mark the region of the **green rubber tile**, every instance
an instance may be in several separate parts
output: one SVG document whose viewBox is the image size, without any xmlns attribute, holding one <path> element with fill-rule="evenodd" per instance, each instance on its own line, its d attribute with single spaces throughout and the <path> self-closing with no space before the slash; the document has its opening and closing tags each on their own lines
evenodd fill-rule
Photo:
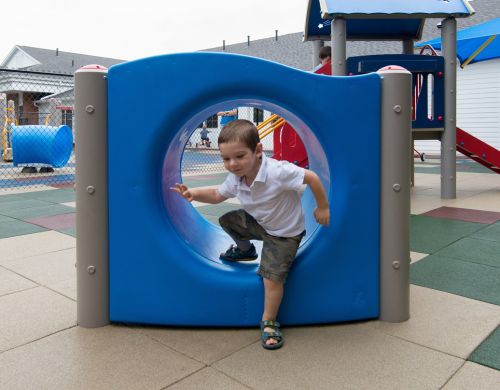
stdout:
<svg viewBox="0 0 500 390">
<path fill-rule="evenodd" d="M 210 215 L 203 215 L 204 218 L 210 222 L 215 225 L 220 226 L 218 219 L 220 218 Z"/>
<path fill-rule="evenodd" d="M 230 211 L 241 209 L 241 205 L 229 203 L 219 203 L 221 204 L 212 205 L 208 205 L 204 206 L 196 207 L 196 210 L 201 214 L 205 216 L 206 215 L 210 215 L 215 217 L 219 217 L 226 213 Z"/>
<path fill-rule="evenodd" d="M 75 237 L 76 237 L 76 229 L 75 227 L 71 227 L 73 228 L 69 228 L 60 230 L 57 230 L 61 233 Z"/>
<path fill-rule="evenodd" d="M 40 191 L 20 194 L 21 197 L 28 199 L 34 199 L 54 203 L 62 203 L 71 202 L 75 201 L 76 197 L 76 192 L 72 189 L 61 189 L 57 190 Z"/>
<path fill-rule="evenodd" d="M 62 205 L 56 204 L 52 204 L 47 206 L 30 208 L 17 210 L 3 211 L 1 213 L 2 215 L 18 219 L 29 219 L 38 217 L 42 217 L 75 212 L 74 208 Z"/>
<path fill-rule="evenodd" d="M 496 222 L 498 223 L 493 224 L 482 229 L 477 231 L 470 236 L 472 238 L 478 238 L 480 239 L 493 241 L 500 242 L 500 222 Z"/>
<path fill-rule="evenodd" d="M 419 215 L 412 215 L 410 220 L 411 226 L 410 233 L 410 245 L 411 251 L 432 254 L 456 241 L 477 231 L 485 227 L 484 224 L 439 218 L 430 217 Z"/>
<path fill-rule="evenodd" d="M 8 211 L 40 207 L 48 206 L 52 204 L 52 203 L 44 201 L 32 199 L 28 199 L 18 198 L 19 199 L 6 202 L 0 203 L 0 214 L 6 214 L 3 212 Z"/>
<path fill-rule="evenodd" d="M 4 203 L 5 202 L 10 202 L 19 200 L 24 199 L 19 196 L 19 194 L 13 194 L 1 195 L 0 193 L 0 204 Z"/>
<path fill-rule="evenodd" d="M 16 219 L 6 216 L 2 215 L 0 215 L 0 223 L 5 222 L 16 221 Z"/>
<path fill-rule="evenodd" d="M 469 357 L 468 360 L 472 361 L 479 364 L 490 367 L 495 369 L 500 370 L 500 325 L 490 336 L 477 347 Z"/>
<path fill-rule="evenodd" d="M 500 242 L 466 237 L 435 253 L 436 255 L 487 265 L 494 267 L 500 268 Z"/>
<path fill-rule="evenodd" d="M 0 222 L 0 239 L 17 236 L 35 233 L 49 230 L 42 227 L 21 221 L 15 220 L 14 221 L 4 222 Z"/>
<path fill-rule="evenodd" d="M 486 302 L 500 306 L 500 268 L 491 267 L 486 265 L 449 258 L 437 255 L 431 255 L 410 266 L 410 282 L 413 284 L 438 290 Z"/>
</svg>

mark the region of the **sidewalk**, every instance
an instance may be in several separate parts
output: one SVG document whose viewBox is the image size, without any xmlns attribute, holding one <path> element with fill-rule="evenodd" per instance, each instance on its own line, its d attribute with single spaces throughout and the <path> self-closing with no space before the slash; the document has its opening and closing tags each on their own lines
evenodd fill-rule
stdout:
<svg viewBox="0 0 500 390">
<path fill-rule="evenodd" d="M 459 163 L 457 200 L 441 200 L 439 196 L 439 168 L 434 162 L 416 163 L 416 186 L 412 189 L 411 282 L 411 319 L 405 323 L 395 324 L 373 321 L 316 326 L 284 328 L 285 346 L 278 351 L 267 351 L 260 347 L 258 329 L 195 329 L 133 326 L 116 324 L 96 329 L 84 329 L 76 326 L 76 286 L 75 265 L 74 192 L 68 188 L 0 195 L 0 389 L 107 389 L 259 389 L 500 389 L 500 176 L 485 171 L 471 163 Z M 213 222 L 224 209 L 199 205 L 202 213 Z"/>
</svg>

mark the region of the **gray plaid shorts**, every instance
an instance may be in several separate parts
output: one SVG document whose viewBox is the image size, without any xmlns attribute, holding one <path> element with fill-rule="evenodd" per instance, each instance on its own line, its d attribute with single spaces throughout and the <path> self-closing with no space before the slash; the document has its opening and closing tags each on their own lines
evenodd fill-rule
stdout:
<svg viewBox="0 0 500 390">
<path fill-rule="evenodd" d="M 288 274 L 297 252 L 300 243 L 306 231 L 294 237 L 279 237 L 268 234 L 260 224 L 249 214 L 245 210 L 239 209 L 225 214 L 219 218 L 220 226 L 235 240 L 243 241 L 252 240 L 259 240 L 263 241 L 263 247 L 261 257 L 260 266 L 257 273 L 264 278 L 275 281 L 285 283 Z"/>
</svg>

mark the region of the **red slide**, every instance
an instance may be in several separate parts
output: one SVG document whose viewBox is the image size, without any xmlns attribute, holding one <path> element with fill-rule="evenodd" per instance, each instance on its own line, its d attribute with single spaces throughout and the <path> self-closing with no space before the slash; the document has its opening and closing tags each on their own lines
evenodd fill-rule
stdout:
<svg viewBox="0 0 500 390">
<path fill-rule="evenodd" d="M 461 129 L 457 127 L 456 132 L 456 142 L 458 151 L 482 165 L 490 169 L 495 172 L 500 174 L 500 151 L 491 146 Z"/>
<path fill-rule="evenodd" d="M 281 129 L 275 130 L 273 135 L 274 147 L 274 153 L 273 158 L 280 160 L 286 160 L 302 167 L 308 168 L 308 159 L 305 147 L 293 128 L 288 123 L 284 123 Z M 314 72 L 314 73 L 318 74 L 331 75 L 331 64 L 329 61 Z"/>
</svg>

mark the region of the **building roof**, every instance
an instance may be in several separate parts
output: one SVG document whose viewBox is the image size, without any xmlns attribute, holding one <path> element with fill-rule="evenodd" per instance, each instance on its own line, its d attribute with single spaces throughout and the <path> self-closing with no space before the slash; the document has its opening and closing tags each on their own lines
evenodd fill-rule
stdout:
<svg viewBox="0 0 500 390">
<path fill-rule="evenodd" d="M 251 41 L 249 45 L 245 42 L 227 45 L 224 51 L 221 46 L 204 50 L 211 51 L 233 53 L 253 56 L 277 62 L 304 70 L 309 70 L 313 67 L 312 54 L 312 43 L 303 41 L 303 33 L 294 33 L 280 36 L 276 41 L 275 37 Z M 381 41 L 349 41 L 347 45 L 347 57 L 374 54 L 400 54 L 402 50 L 401 42 Z M 473 4 L 476 12 L 472 17 L 457 19 L 457 28 L 463 28 L 487 21 L 500 16 L 500 0 L 474 0 Z M 442 18 L 437 19 L 427 19 L 422 35 L 422 40 L 428 40 L 440 36 L 440 30 L 436 27 Z"/>
<path fill-rule="evenodd" d="M 438 18 L 452 17 L 459 18 L 471 16 L 475 12 L 467 0 L 406 0 L 402 1 L 386 0 L 309 0 L 307 11 L 305 31 L 305 40 L 315 40 L 330 37 L 331 18 L 340 17 L 346 19 L 347 40 L 359 39 L 383 39 L 388 40 L 421 39 L 422 29 L 426 18 Z"/>
<path fill-rule="evenodd" d="M 85 65 L 92 64 L 97 64 L 109 67 L 118 63 L 125 62 L 125 60 L 88 55 L 76 53 L 66 52 L 56 49 L 47 49 L 25 46 L 16 45 L 11 51 L 0 65 L 8 68 L 10 59 L 19 51 L 31 58 L 30 65 L 22 67 L 21 69 L 33 71 L 66 74 L 73 74 L 76 70 Z"/>
</svg>

